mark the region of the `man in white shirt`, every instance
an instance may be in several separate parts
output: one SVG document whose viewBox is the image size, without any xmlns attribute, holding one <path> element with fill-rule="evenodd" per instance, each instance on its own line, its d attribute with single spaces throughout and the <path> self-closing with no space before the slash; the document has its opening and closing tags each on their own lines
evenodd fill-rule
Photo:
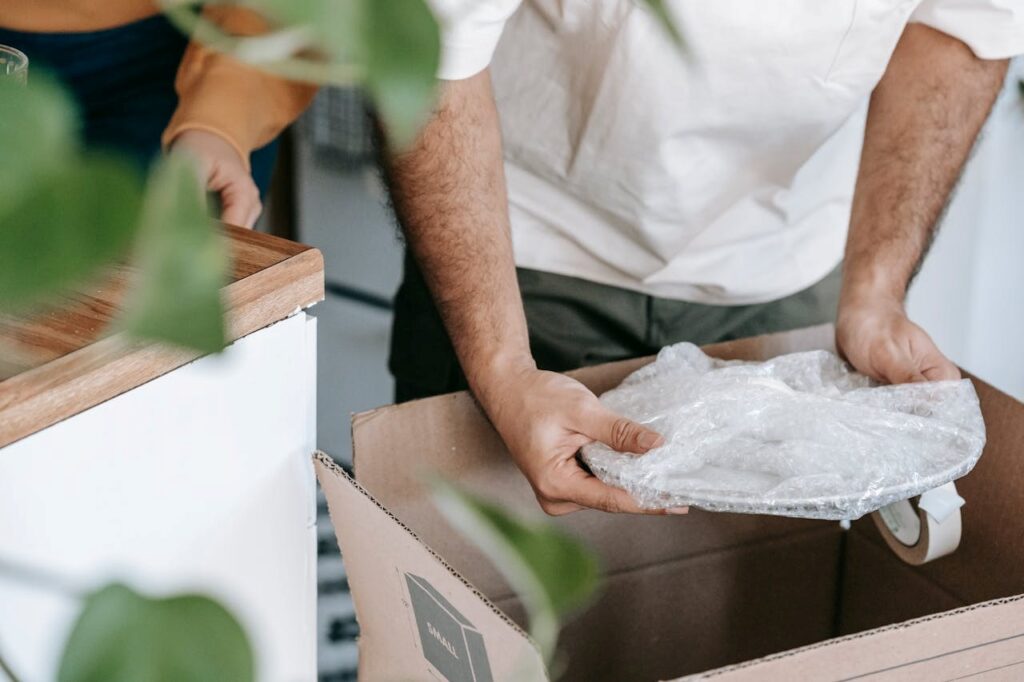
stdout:
<svg viewBox="0 0 1024 682">
<path fill-rule="evenodd" d="M 966 158 L 1005 77 L 1007 57 L 1024 52 L 1024 0 L 666 0 L 666 5 L 687 39 L 683 55 L 651 12 L 636 0 L 434 0 L 446 25 L 441 77 L 447 80 L 438 110 L 413 148 L 394 159 L 390 171 L 393 196 L 412 254 L 397 302 L 391 364 L 402 400 L 469 386 L 550 514 L 585 508 L 641 512 L 626 493 L 599 482 L 576 463 L 576 450 L 593 439 L 639 455 L 660 444 L 660 435 L 609 412 L 583 385 L 550 370 L 644 354 L 676 341 L 708 342 L 837 319 L 837 346 L 858 370 L 889 383 L 957 378 L 960 372 L 904 313 L 903 299 Z"/>
</svg>

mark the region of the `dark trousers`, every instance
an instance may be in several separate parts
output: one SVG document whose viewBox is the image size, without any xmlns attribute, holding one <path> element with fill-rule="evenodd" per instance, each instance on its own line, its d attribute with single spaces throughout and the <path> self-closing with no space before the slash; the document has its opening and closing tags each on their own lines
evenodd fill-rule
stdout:
<svg viewBox="0 0 1024 682">
<path fill-rule="evenodd" d="M 796 294 L 768 303 L 737 306 L 712 306 L 662 298 L 570 277 L 524 269 L 517 270 L 529 332 L 531 350 L 540 368 L 555 371 L 564 371 L 590 365 L 653 354 L 666 345 L 687 341 L 700 345 L 835 321 L 841 275 L 838 267 L 821 281 Z M 465 389 L 467 384 L 451 343 L 416 264 L 407 255 L 403 281 L 396 295 L 389 366 L 396 381 L 396 400 L 400 402 Z"/>
<path fill-rule="evenodd" d="M 174 87 L 175 76 L 188 42 L 186 37 L 160 15 L 102 31 L 59 33 L 42 33 L 15 31 L 0 28 L 0 43 L 19 49 L 30 59 L 29 86 L 35 73 L 49 72 L 67 87 L 77 107 L 82 139 L 88 147 L 111 150 L 127 155 L 144 171 L 160 149 L 160 138 L 176 108 L 178 100 Z M 263 195 L 269 185 L 276 151 L 276 141 L 251 154 L 253 177 Z M 0 10 L 0 24 L 4 20 Z"/>
</svg>

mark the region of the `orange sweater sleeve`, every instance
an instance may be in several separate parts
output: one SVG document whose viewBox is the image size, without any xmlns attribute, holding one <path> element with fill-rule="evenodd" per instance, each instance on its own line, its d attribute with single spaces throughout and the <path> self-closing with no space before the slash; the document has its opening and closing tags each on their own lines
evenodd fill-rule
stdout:
<svg viewBox="0 0 1024 682">
<path fill-rule="evenodd" d="M 192 129 L 204 130 L 221 135 L 236 148 L 247 165 L 252 151 L 268 143 L 300 115 L 309 104 L 317 89 L 314 85 L 288 81 L 268 74 L 194 42 L 186 50 L 176 78 L 176 88 L 179 99 L 178 106 L 161 139 L 165 148 L 181 132 Z M 228 33 L 235 35 L 255 35 L 266 31 L 266 22 L 252 11 L 236 7 L 212 6 L 204 9 L 205 16 Z"/>
</svg>

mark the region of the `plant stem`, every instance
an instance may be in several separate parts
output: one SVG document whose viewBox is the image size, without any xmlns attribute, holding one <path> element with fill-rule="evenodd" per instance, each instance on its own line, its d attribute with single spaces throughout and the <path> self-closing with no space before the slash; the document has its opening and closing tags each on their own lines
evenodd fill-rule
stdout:
<svg viewBox="0 0 1024 682">
<path fill-rule="evenodd" d="M 196 9 L 180 0 L 159 0 L 162 10 L 169 21 L 179 30 L 192 39 L 217 52 L 230 55 L 240 60 L 258 67 L 264 71 L 288 79 L 321 84 L 342 85 L 352 85 L 361 82 L 366 70 L 355 64 L 321 61 L 296 57 L 278 59 L 270 61 L 259 61 L 252 59 L 262 51 L 250 48 L 253 42 L 258 43 L 267 41 L 269 36 L 238 37 L 225 33 L 218 26 L 201 15 Z M 284 38 L 278 34 L 277 39 Z"/>
<path fill-rule="evenodd" d="M 20 678 L 18 677 L 7 663 L 4 658 L 1 651 L 0 653 L 0 671 L 8 677 L 9 682 L 20 682 Z"/>
<path fill-rule="evenodd" d="M 66 596 L 77 599 L 82 598 L 82 591 L 76 587 L 67 579 L 54 573 L 36 568 L 32 568 L 0 557 L 0 574 L 19 582 L 40 588 L 58 592 Z M 4 674 L 10 682 L 20 682 L 20 678 L 13 671 L 0 652 L 0 673 Z"/>
<path fill-rule="evenodd" d="M 74 585 L 64 577 L 42 569 L 22 565 L 0 557 L 0 575 L 5 575 L 19 582 L 40 588 L 58 592 L 68 597 L 79 599 L 83 597 L 83 591 Z"/>
</svg>

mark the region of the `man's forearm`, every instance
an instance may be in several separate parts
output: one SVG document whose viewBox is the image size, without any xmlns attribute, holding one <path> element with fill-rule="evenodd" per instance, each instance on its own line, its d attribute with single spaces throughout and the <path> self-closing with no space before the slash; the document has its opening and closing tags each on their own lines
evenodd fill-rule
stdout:
<svg viewBox="0 0 1024 682">
<path fill-rule="evenodd" d="M 516 463 L 531 484 L 542 508 L 550 514 L 563 514 L 586 507 L 618 512 L 659 513 L 640 508 L 625 490 L 609 486 L 581 468 L 575 456 L 581 446 L 596 439 L 619 451 L 642 454 L 664 442 L 657 432 L 609 411 L 590 390 L 569 376 L 538 370 L 531 356 L 523 306 L 517 282 L 510 235 L 499 123 L 487 71 L 473 78 L 447 84 L 437 113 L 421 134 L 414 148 L 394 159 L 390 169 L 392 192 L 407 238 L 440 311 L 469 384 Z"/>
<path fill-rule="evenodd" d="M 910 24 L 904 33 L 886 72 L 872 95 L 859 173 L 857 181 L 844 266 L 843 299 L 880 296 L 902 302 L 908 285 L 927 249 L 938 221 L 979 132 L 999 91 L 1006 72 L 1006 61 L 980 61 L 962 42 L 919 24 Z"/>
<path fill-rule="evenodd" d="M 407 239 L 439 309 L 471 387 L 478 391 L 485 375 L 518 365 L 532 365 L 526 326 L 515 270 L 510 234 L 499 121 L 492 94 L 488 71 L 471 78 L 445 84 L 437 111 L 421 133 L 413 148 L 393 158 L 389 170 L 392 194 Z"/>
</svg>

